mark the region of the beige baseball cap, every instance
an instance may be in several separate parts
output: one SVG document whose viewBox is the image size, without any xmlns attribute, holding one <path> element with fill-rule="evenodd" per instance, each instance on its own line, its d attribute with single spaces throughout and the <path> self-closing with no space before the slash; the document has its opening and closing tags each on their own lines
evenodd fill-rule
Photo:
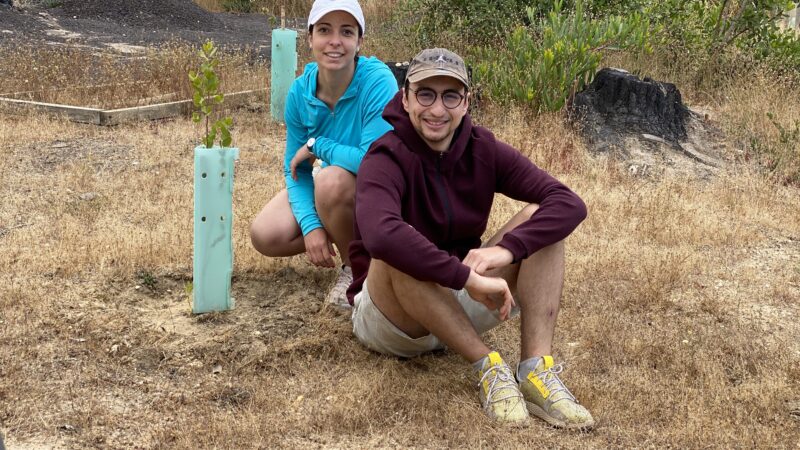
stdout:
<svg viewBox="0 0 800 450">
<path fill-rule="evenodd" d="M 465 87 L 469 88 L 469 79 L 467 69 L 462 58 L 453 52 L 442 48 L 434 48 L 424 50 L 415 56 L 410 63 L 406 75 L 406 81 L 414 83 L 435 76 L 446 76 L 454 78 L 460 81 Z"/>
</svg>

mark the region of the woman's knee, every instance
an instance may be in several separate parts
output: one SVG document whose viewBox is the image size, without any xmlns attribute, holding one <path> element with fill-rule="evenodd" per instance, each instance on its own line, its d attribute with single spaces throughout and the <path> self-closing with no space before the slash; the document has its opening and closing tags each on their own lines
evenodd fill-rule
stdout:
<svg viewBox="0 0 800 450">
<path fill-rule="evenodd" d="M 273 256 L 274 250 L 278 243 L 278 242 L 274 233 L 270 233 L 270 229 L 259 222 L 258 218 L 252 222 L 250 226 L 250 237 L 252 245 L 258 252 L 268 256 Z"/>
<path fill-rule="evenodd" d="M 328 166 L 320 171 L 314 179 L 315 191 L 315 199 L 318 204 L 327 205 L 336 205 L 351 204 L 354 202 L 355 190 L 355 176 L 346 170 L 335 166 Z"/>
</svg>

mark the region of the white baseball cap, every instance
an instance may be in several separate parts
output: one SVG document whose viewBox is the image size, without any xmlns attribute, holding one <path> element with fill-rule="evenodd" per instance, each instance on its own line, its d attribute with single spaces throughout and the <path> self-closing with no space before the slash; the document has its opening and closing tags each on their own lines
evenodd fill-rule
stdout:
<svg viewBox="0 0 800 450">
<path fill-rule="evenodd" d="M 334 11 L 343 11 L 349 13 L 355 18 L 361 29 L 362 34 L 365 33 L 365 21 L 362 9 L 357 0 L 315 0 L 311 9 L 308 20 L 308 26 L 310 27 L 317 23 L 324 15 Z"/>
</svg>

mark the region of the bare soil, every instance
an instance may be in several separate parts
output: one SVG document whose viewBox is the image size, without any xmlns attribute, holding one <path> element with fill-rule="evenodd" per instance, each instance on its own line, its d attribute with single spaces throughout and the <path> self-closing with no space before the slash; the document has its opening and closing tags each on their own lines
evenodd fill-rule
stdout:
<svg viewBox="0 0 800 450">
<path fill-rule="evenodd" d="M 141 51 L 140 47 L 156 46 L 173 41 L 201 43 L 210 38 L 223 47 L 244 49 L 248 48 L 261 58 L 269 58 L 271 28 L 267 16 L 258 14 L 213 13 L 204 10 L 190 0 L 147 0 L 131 2 L 122 2 L 110 0 L 65 0 L 61 6 L 50 8 L 14 8 L 0 7 L 0 46 L 21 42 L 28 44 L 35 42 L 51 46 L 84 46 L 89 49 L 117 52 L 123 54 L 134 54 Z"/>
</svg>

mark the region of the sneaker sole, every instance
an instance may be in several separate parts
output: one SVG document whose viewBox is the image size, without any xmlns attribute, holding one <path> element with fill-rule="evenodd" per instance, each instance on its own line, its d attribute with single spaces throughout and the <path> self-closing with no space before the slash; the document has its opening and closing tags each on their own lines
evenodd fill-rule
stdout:
<svg viewBox="0 0 800 450">
<path fill-rule="evenodd" d="M 584 431 L 588 431 L 592 429 L 595 423 L 593 419 L 590 420 L 583 423 L 569 423 L 555 418 L 546 413 L 542 408 L 535 404 L 526 400 L 526 405 L 529 413 L 543 420 L 549 424 L 557 428 L 561 428 L 569 430 Z"/>
</svg>

